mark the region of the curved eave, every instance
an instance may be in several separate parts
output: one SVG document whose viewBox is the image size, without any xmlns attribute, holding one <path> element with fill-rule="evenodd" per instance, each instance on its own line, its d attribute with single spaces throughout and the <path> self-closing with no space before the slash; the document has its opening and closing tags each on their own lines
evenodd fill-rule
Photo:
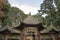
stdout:
<svg viewBox="0 0 60 40">
<path fill-rule="evenodd" d="M 60 31 L 53 29 L 48 32 L 59 33 Z"/>
<path fill-rule="evenodd" d="M 43 30 L 39 32 L 42 34 L 48 34 L 46 33 L 50 34 L 48 33 L 54 33 L 55 34 L 60 32 L 58 29 L 43 29 Z"/>
<path fill-rule="evenodd" d="M 9 33 L 11 32 L 7 29 L 0 31 L 0 33 L 5 33 L 9 32 Z"/>
<path fill-rule="evenodd" d="M 28 24 L 23 22 L 21 22 L 21 24 L 27 27 L 32 27 L 30 26 L 35 27 L 36 27 L 40 25 L 42 23 L 31 24 L 33 23 L 29 24 L 28 22 Z"/>
<path fill-rule="evenodd" d="M 2 28 L 0 28 L 0 32 L 2 32 L 6 30 L 8 28 L 6 27 Z"/>
<path fill-rule="evenodd" d="M 36 24 L 28 24 L 21 22 L 21 24 L 15 28 L 21 30 L 26 27 L 34 27 L 38 28 L 39 31 L 45 28 L 43 27 L 42 23 Z"/>
</svg>

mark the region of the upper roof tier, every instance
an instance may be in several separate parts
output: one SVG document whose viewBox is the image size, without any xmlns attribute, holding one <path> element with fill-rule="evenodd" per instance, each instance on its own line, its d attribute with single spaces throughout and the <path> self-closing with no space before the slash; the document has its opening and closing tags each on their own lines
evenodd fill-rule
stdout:
<svg viewBox="0 0 60 40">
<path fill-rule="evenodd" d="M 39 24 L 40 22 L 39 23 L 38 18 L 34 18 L 33 16 L 29 15 L 23 22 L 23 23 L 28 24 Z"/>
</svg>

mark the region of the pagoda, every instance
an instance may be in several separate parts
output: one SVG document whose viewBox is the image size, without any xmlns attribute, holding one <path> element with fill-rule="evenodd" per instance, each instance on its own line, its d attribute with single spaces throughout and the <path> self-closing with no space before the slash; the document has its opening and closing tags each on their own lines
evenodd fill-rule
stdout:
<svg viewBox="0 0 60 40">
<path fill-rule="evenodd" d="M 41 23 L 37 20 L 39 19 L 32 16 L 31 15 L 30 13 L 29 15 L 23 22 L 22 20 L 21 24 L 16 28 L 22 31 L 21 32 L 22 40 L 39 40 L 40 37 L 40 33 L 39 32 L 44 28 L 42 24 L 43 23 Z"/>
</svg>

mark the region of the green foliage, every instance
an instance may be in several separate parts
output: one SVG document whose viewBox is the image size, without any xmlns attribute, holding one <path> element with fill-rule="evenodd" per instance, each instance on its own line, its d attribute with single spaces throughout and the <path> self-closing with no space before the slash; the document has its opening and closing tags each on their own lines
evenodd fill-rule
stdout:
<svg viewBox="0 0 60 40">
<path fill-rule="evenodd" d="M 43 14 L 41 15 L 46 14 L 48 15 L 44 18 L 43 17 L 43 21 L 44 25 L 49 26 L 51 25 L 51 22 L 54 26 L 58 25 L 56 24 L 57 22 L 56 21 L 58 16 L 57 15 L 56 9 L 57 10 L 53 3 L 55 2 L 52 0 L 44 0 L 42 4 L 41 5 L 40 14 Z"/>
<path fill-rule="evenodd" d="M 2 23 L 3 23 L 4 27 L 5 26 L 7 25 L 12 26 L 14 22 L 15 23 L 18 21 L 19 22 L 23 20 L 28 16 L 26 15 L 25 15 L 23 11 L 16 7 L 11 7 L 8 1 L 8 0 L 5 1 L 6 5 L 5 3 L 2 7 L 4 8 L 0 9 L 4 12 L 5 17 L 4 15 L 5 18 Z"/>
<path fill-rule="evenodd" d="M 35 15 L 33 15 L 35 18 L 38 18 L 38 20 L 44 24 L 44 25 L 50 26 L 51 22 L 54 26 L 60 26 L 60 0 L 55 0 L 53 1 L 53 0 L 44 0 L 40 7 L 42 8 L 40 10 L 38 10 L 39 13 Z M 13 25 L 13 23 L 16 23 L 18 19 L 18 22 L 23 21 L 27 16 L 26 14 L 24 14 L 24 12 L 18 8 L 16 7 L 11 7 L 7 0 L 7 2 L 6 5 L 3 6 L 2 11 L 4 11 L 5 19 L 4 18 L 3 25 L 9 25 L 9 26 L 12 26 Z M 47 14 L 47 16 L 45 18 L 42 17 L 42 15 Z M 55 3 L 55 6 L 54 5 L 53 3 Z M 57 6 L 55 7 L 55 6 Z"/>
<path fill-rule="evenodd" d="M 26 18 L 26 16 L 23 11 L 16 7 L 11 7 L 9 13 L 9 17 L 11 22 L 9 23 L 13 25 L 13 22 L 15 26 L 16 25 L 21 21 L 25 19 L 23 18 Z"/>
<path fill-rule="evenodd" d="M 54 0 L 56 5 L 58 9 L 59 11 L 60 9 L 60 0 Z"/>
<path fill-rule="evenodd" d="M 8 0 L 4 1 L 5 3 L 0 6 L 4 8 L 1 8 L 1 11 L 4 12 L 3 16 L 4 14 L 4 19 L 2 23 L 4 27 L 5 26 L 6 26 L 8 21 L 7 21 L 9 16 L 8 15 L 10 8 L 10 3 L 9 5 Z"/>
<path fill-rule="evenodd" d="M 55 22 L 56 24 L 56 26 L 60 26 L 60 20 L 59 22 L 60 18 L 60 0 L 54 0 L 57 8 L 56 14 L 56 18 L 57 17 Z"/>
<path fill-rule="evenodd" d="M 41 18 L 43 14 L 47 14 L 47 16 L 45 18 L 43 18 L 43 20 L 42 19 L 44 25 L 46 25 L 46 26 L 50 26 L 52 22 L 52 25 L 54 25 L 55 27 L 60 27 L 60 0 L 44 0 L 43 3 L 41 4 L 41 9 L 39 10 L 39 12 L 41 14 Z M 53 4 L 53 3 L 55 3 Z M 54 4 L 55 4 L 55 5 Z"/>
</svg>

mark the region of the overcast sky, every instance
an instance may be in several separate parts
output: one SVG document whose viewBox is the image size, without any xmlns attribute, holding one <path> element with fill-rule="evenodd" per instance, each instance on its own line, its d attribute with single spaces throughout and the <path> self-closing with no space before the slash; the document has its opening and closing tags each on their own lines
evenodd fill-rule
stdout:
<svg viewBox="0 0 60 40">
<path fill-rule="evenodd" d="M 15 6 L 22 10 L 22 12 L 23 10 L 25 14 L 28 14 L 30 11 L 33 16 L 35 14 L 39 12 L 37 10 L 41 9 L 40 8 L 40 6 L 43 1 L 44 0 L 8 0 L 11 5 L 11 6 Z"/>
</svg>

